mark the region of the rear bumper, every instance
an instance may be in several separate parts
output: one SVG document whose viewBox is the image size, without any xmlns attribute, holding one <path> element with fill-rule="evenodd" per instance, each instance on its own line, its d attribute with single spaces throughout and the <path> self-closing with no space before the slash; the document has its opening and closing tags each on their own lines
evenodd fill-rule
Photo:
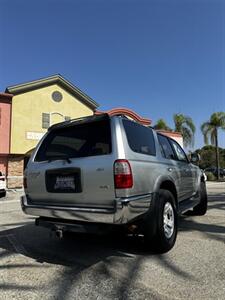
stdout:
<svg viewBox="0 0 225 300">
<path fill-rule="evenodd" d="M 125 224 L 140 216 L 149 210 L 152 199 L 152 194 L 146 194 L 144 195 L 126 198 L 118 198 L 114 200 L 114 207 L 109 209 L 110 208 L 101 208 L 79 207 L 65 207 L 55 206 L 37 205 L 29 204 L 26 196 L 25 195 L 21 197 L 21 205 L 22 209 L 25 214 L 37 216 L 50 218 L 63 219 L 75 221 L 79 221 L 100 223 L 115 224 Z"/>
</svg>

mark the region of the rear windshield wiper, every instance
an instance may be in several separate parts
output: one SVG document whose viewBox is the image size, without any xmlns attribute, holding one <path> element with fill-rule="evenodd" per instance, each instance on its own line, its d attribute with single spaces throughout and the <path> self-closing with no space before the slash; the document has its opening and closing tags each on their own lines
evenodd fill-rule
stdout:
<svg viewBox="0 0 225 300">
<path fill-rule="evenodd" d="M 51 162 L 57 160 L 64 160 L 68 162 L 69 163 L 71 163 L 71 160 L 69 156 L 63 156 L 59 155 L 57 156 L 51 156 L 48 160 L 48 162 Z"/>
</svg>

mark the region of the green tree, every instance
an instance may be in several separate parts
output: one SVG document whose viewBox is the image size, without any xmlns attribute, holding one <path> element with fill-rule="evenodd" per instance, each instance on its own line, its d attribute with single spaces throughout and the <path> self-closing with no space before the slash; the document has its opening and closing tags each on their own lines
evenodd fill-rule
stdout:
<svg viewBox="0 0 225 300">
<path fill-rule="evenodd" d="M 211 144 L 215 146 L 216 158 L 217 175 L 217 179 L 219 179 L 220 174 L 219 173 L 219 165 L 220 167 L 219 160 L 219 156 L 218 137 L 218 130 L 220 129 L 225 130 L 225 112 L 217 112 L 212 114 L 209 121 L 204 122 L 201 126 L 201 130 L 203 134 L 205 144 L 208 144 L 210 137 L 210 140 Z"/>
<path fill-rule="evenodd" d="M 207 145 L 199 149 L 198 148 L 195 152 L 199 154 L 200 154 L 201 159 L 199 164 L 200 168 L 204 169 L 210 167 L 215 167 L 216 165 L 215 148 L 216 147 L 211 145 Z M 221 148 L 219 148 L 219 163 L 221 168 L 225 168 L 225 149 Z"/>
<path fill-rule="evenodd" d="M 173 118 L 175 126 L 175 131 L 182 133 L 184 145 L 186 147 L 189 145 L 193 146 L 194 144 L 194 139 L 195 129 L 196 131 L 192 118 L 189 117 L 182 114 L 174 114 Z"/>
<path fill-rule="evenodd" d="M 172 131 L 172 129 L 167 125 L 165 120 L 161 119 L 159 119 L 154 126 L 154 129 L 159 130 L 163 130 Z"/>
</svg>

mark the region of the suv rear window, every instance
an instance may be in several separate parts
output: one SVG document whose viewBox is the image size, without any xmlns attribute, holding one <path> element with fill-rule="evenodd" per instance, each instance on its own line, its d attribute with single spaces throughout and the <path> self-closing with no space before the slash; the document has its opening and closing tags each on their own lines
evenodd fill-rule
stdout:
<svg viewBox="0 0 225 300">
<path fill-rule="evenodd" d="M 35 158 L 35 161 L 44 161 L 53 159 L 58 159 L 84 157 L 90 156 L 103 155 L 111 153 L 111 136 L 110 125 L 109 120 L 102 120 L 100 121 L 91 122 L 80 124 L 76 124 L 69 126 L 61 128 L 56 129 L 49 132 L 39 149 Z"/>
<path fill-rule="evenodd" d="M 127 120 L 123 120 L 123 123 L 127 137 L 128 143 L 131 149 L 135 152 L 148 155 L 156 155 L 156 152 L 154 139 L 152 129 L 139 124 L 132 121 Z"/>
</svg>

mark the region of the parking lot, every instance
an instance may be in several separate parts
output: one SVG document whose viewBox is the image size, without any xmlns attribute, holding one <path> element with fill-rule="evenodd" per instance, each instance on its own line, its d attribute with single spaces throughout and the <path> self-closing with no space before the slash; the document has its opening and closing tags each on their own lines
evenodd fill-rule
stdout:
<svg viewBox="0 0 225 300">
<path fill-rule="evenodd" d="M 169 253 L 161 255 L 145 252 L 143 245 L 142 237 L 128 237 L 124 238 L 112 236 L 99 237 L 95 236 L 75 235 L 68 240 L 60 240 L 50 234 L 47 229 L 35 227 L 33 218 L 23 214 L 20 208 L 19 192 L 9 192 L 7 197 L 0 200 L 0 299 L 225 299 L 225 183 L 215 183 L 209 182 L 207 186 L 209 197 L 209 207 L 208 212 L 205 216 L 197 217 L 183 216 L 179 218 L 179 231 L 176 245 Z"/>
</svg>

